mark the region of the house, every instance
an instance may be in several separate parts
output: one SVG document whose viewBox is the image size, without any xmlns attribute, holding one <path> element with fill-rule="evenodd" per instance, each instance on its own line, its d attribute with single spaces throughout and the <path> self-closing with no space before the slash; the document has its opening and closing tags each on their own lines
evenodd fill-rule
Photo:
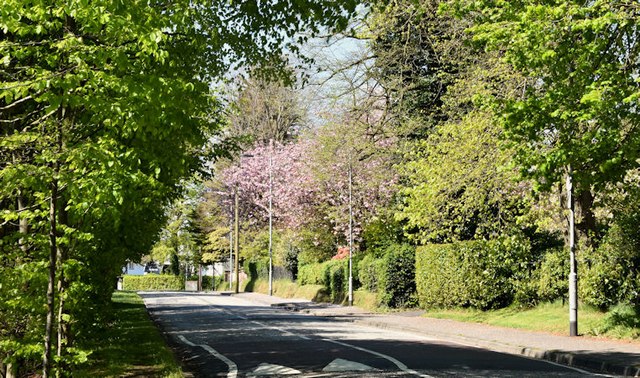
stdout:
<svg viewBox="0 0 640 378">
<path fill-rule="evenodd" d="M 136 262 L 128 261 L 126 265 L 122 268 L 122 274 L 125 275 L 144 275 L 145 273 L 145 264 L 140 263 Z"/>
</svg>

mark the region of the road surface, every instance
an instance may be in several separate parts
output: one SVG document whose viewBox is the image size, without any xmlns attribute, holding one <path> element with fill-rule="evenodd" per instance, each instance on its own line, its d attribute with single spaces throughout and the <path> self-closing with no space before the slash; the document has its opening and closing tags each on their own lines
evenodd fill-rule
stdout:
<svg viewBox="0 0 640 378">
<path fill-rule="evenodd" d="M 583 371 L 542 361 L 490 351 L 415 334 L 393 331 L 358 325 L 338 318 L 319 317 L 290 312 L 251 301 L 241 296 L 228 296 L 194 293 L 141 293 L 150 314 L 168 337 L 169 343 L 182 361 L 184 371 L 196 377 L 257 377 L 292 376 L 315 377 L 573 377 L 593 375 Z"/>
</svg>

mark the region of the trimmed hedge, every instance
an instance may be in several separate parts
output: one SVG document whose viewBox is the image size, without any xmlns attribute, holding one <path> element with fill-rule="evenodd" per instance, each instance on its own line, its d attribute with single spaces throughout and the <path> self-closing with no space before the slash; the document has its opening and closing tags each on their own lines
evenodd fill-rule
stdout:
<svg viewBox="0 0 640 378">
<path fill-rule="evenodd" d="M 436 244 L 419 247 L 416 253 L 416 284 L 420 307 L 472 307 L 480 309 L 490 309 L 504 307 L 512 303 L 514 296 L 514 277 L 521 276 L 521 271 L 527 268 L 531 248 L 529 242 L 519 237 L 507 237 L 499 239 L 486 241 L 467 241 L 440 245 Z"/>
<path fill-rule="evenodd" d="M 415 279 L 416 274 L 415 261 L 415 248 L 409 245 L 396 244 L 388 247 L 379 268 L 379 282 L 378 287 L 380 303 L 391 308 L 410 307 L 415 305 L 416 282 Z"/>
<path fill-rule="evenodd" d="M 323 285 L 326 289 L 333 303 L 338 303 L 343 302 L 348 289 L 348 259 L 341 260 L 332 260 L 321 263 L 309 264 L 300 267 L 298 275 L 298 285 Z M 354 278 L 356 275 L 356 271 L 354 268 Z"/>
<path fill-rule="evenodd" d="M 152 274 L 148 275 L 123 275 L 123 290 L 134 291 L 171 291 L 184 290 L 184 280 L 182 277 L 173 275 L 161 275 Z"/>
<path fill-rule="evenodd" d="M 377 293 L 379 288 L 379 282 L 384 270 L 384 261 L 382 258 L 376 259 L 373 254 L 367 254 L 358 264 L 358 279 L 361 285 L 361 287 L 370 292 Z"/>
<path fill-rule="evenodd" d="M 358 278 L 362 287 L 369 292 L 377 293 L 378 304 L 392 308 L 407 307 L 414 306 L 416 301 L 415 295 L 416 291 L 415 276 L 415 248 L 406 244 L 394 244 L 385 248 L 383 258 L 376 258 L 371 254 L 364 257 L 358 264 Z"/>
</svg>

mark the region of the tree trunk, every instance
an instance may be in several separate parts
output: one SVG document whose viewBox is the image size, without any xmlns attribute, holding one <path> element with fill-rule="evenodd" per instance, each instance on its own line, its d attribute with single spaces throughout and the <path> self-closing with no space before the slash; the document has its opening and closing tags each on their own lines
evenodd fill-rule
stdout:
<svg viewBox="0 0 640 378">
<path fill-rule="evenodd" d="M 582 190 L 577 193 L 575 200 L 576 210 L 576 216 L 577 220 L 576 224 L 577 238 L 580 249 L 597 248 L 598 246 L 598 232 L 596 220 L 594 213 L 594 198 L 592 192 L 589 190 Z"/>
<path fill-rule="evenodd" d="M 47 308 L 45 328 L 43 364 L 43 378 L 49 378 L 52 366 L 52 340 L 54 324 L 55 302 L 55 287 L 56 279 L 57 257 L 58 252 L 57 245 L 57 209 L 58 185 L 57 178 L 54 177 L 51 187 L 51 194 L 49 214 L 49 255 L 47 297 Z M 57 175 L 57 166 L 54 170 L 54 175 Z"/>
<path fill-rule="evenodd" d="M 59 271 L 57 287 L 59 299 L 57 321 L 57 356 L 62 357 L 64 348 L 71 346 L 70 331 L 70 324 L 64 320 L 66 312 L 65 309 L 65 292 L 68 286 L 68 281 L 64 274 L 63 266 L 68 258 L 68 251 L 66 246 L 62 246 L 58 244 L 57 247 Z M 68 215 L 66 209 L 66 201 L 62 198 L 59 207 L 59 224 L 68 225 Z M 64 371 L 64 364 L 62 368 Z"/>
</svg>

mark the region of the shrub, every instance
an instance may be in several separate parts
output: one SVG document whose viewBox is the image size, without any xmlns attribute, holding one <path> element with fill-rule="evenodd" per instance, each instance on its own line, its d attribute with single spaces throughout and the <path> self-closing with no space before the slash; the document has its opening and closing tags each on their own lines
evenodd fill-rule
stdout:
<svg viewBox="0 0 640 378">
<path fill-rule="evenodd" d="M 376 293 L 378 290 L 378 286 L 384 265 L 384 259 L 376 259 L 374 255 L 368 254 L 357 264 L 358 268 L 358 279 L 362 287 L 369 292 Z"/>
<path fill-rule="evenodd" d="M 378 270 L 380 274 L 378 287 L 380 303 L 386 306 L 394 308 L 409 306 L 413 305 L 416 290 L 415 275 L 415 248 L 406 244 L 396 244 L 388 247 L 384 256 Z"/>
<path fill-rule="evenodd" d="M 344 298 L 348 285 L 348 260 L 332 260 L 321 263 L 309 264 L 300 267 L 298 281 L 300 285 L 323 285 L 327 290 L 333 302 L 341 302 Z"/>
<path fill-rule="evenodd" d="M 599 248 L 595 251 L 583 251 L 581 261 L 579 265 L 579 290 L 580 298 L 586 303 L 604 309 L 619 303 L 640 306 L 640 255 L 638 245 L 640 244 L 635 233 L 625 231 L 624 227 L 614 224 L 610 229 Z"/>
<path fill-rule="evenodd" d="M 527 263 L 531 247 L 525 239 L 518 237 L 506 237 L 488 241 L 478 240 L 439 245 L 434 244 L 421 247 L 416 252 L 416 283 L 419 302 L 422 307 L 451 307 L 458 306 L 485 309 L 499 308 L 512 304 L 514 293 L 514 279 Z"/>
<path fill-rule="evenodd" d="M 166 290 L 170 291 L 175 290 L 184 290 L 184 282 L 183 277 L 172 275 L 145 275 L 141 276 L 127 275 L 123 276 L 123 290 L 136 291 L 162 291 Z"/>
<path fill-rule="evenodd" d="M 562 248 L 554 248 L 547 251 L 537 269 L 536 280 L 534 281 L 536 285 L 536 292 L 539 300 L 546 301 L 553 301 L 567 296 L 568 290 L 569 258 L 569 252 Z"/>
<path fill-rule="evenodd" d="M 298 273 L 298 281 L 300 285 L 326 285 L 325 278 L 325 272 L 324 272 L 326 264 L 322 263 L 314 263 L 301 266 Z"/>
<path fill-rule="evenodd" d="M 332 301 L 335 303 L 342 302 L 345 296 L 345 292 L 347 291 L 348 283 L 348 260 L 332 260 L 327 266 L 325 270 L 326 282 L 329 283 L 328 287 Z"/>
</svg>

